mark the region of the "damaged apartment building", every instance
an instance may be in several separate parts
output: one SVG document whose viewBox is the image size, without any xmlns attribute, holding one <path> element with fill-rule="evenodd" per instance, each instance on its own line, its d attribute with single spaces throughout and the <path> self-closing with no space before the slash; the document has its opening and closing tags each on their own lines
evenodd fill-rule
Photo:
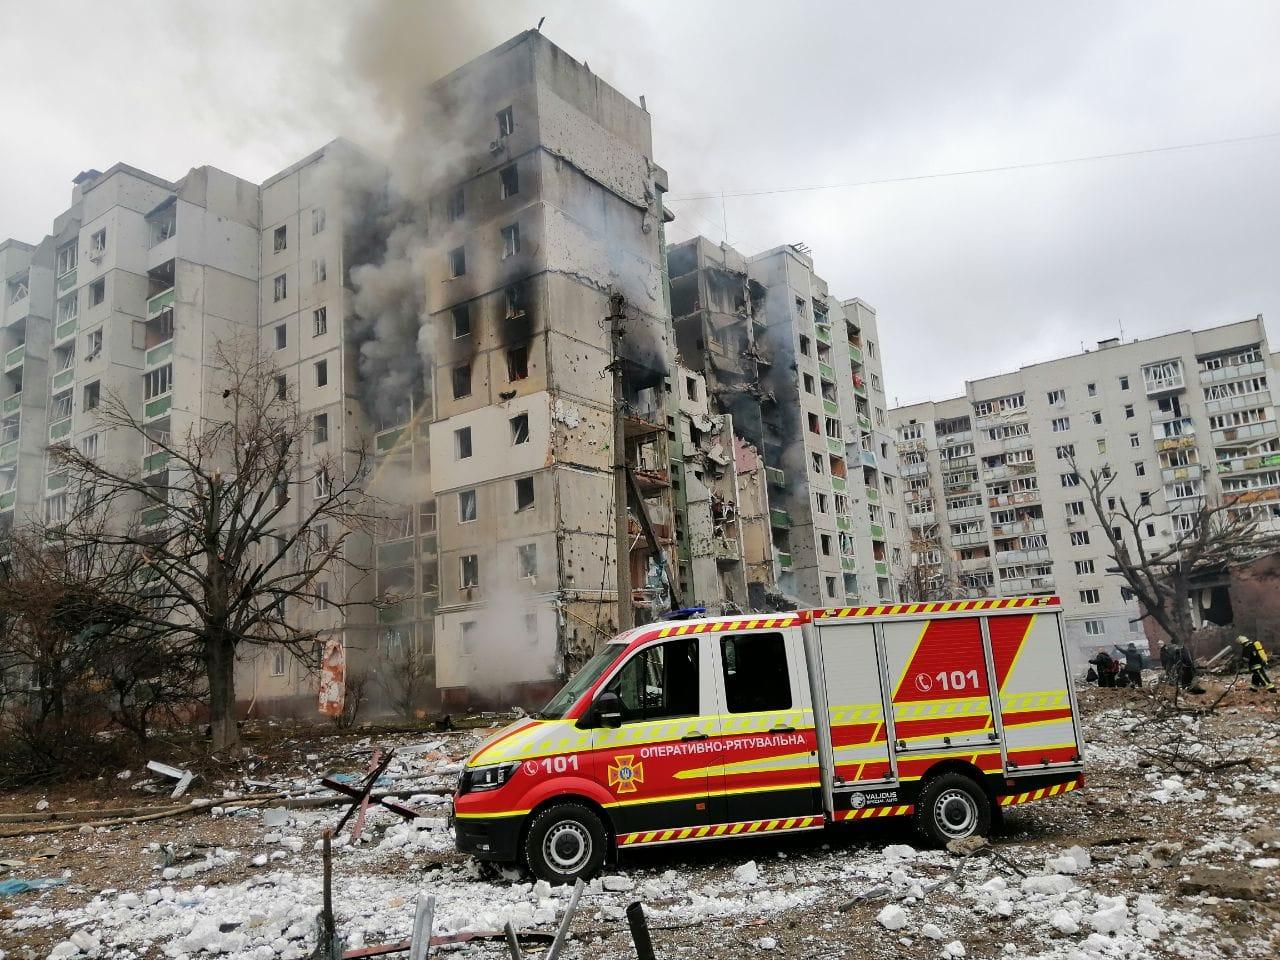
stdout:
<svg viewBox="0 0 1280 960">
<path fill-rule="evenodd" d="M 894 443 L 885 428 L 886 408 L 874 309 L 859 299 L 839 301 L 829 296 L 826 282 L 815 273 L 811 253 L 801 245 L 784 245 L 748 258 L 728 246 L 697 237 L 669 248 L 668 261 L 676 341 L 682 363 L 703 373 L 712 411 L 724 417 L 731 431 L 732 470 L 710 470 L 713 529 L 708 551 L 719 558 L 724 537 L 740 540 L 740 561 L 724 562 L 726 588 L 729 574 L 746 580 L 748 608 L 762 610 L 892 599 L 896 596 L 893 557 L 902 555 L 903 533 Z"/>
</svg>

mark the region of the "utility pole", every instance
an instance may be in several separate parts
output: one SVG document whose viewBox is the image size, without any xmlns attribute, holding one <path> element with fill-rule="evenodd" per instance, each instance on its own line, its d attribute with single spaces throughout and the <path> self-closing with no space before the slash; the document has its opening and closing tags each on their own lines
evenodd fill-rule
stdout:
<svg viewBox="0 0 1280 960">
<path fill-rule="evenodd" d="M 630 629 L 634 624 L 630 562 L 630 540 L 628 516 L 628 493 L 626 451 L 626 427 L 622 353 L 621 348 L 623 329 L 625 298 L 617 292 L 610 294 L 610 334 L 612 353 L 614 424 L 614 482 L 616 565 L 616 589 L 618 601 L 618 613 L 617 622 L 619 631 Z"/>
</svg>

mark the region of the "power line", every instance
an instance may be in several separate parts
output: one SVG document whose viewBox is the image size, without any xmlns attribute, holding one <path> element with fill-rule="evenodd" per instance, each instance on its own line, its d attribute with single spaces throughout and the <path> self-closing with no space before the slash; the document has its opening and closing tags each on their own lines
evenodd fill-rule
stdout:
<svg viewBox="0 0 1280 960">
<path fill-rule="evenodd" d="M 1034 161 L 998 166 L 827 184 L 735 191 L 724 191 L 664 198 L 669 202 L 681 202 L 735 198 L 850 188 L 995 173 L 1141 156 L 1259 141 L 1280 137 L 1280 131 L 1256 135 L 1162 146 L 1143 149 L 1040 161 Z"/>
</svg>

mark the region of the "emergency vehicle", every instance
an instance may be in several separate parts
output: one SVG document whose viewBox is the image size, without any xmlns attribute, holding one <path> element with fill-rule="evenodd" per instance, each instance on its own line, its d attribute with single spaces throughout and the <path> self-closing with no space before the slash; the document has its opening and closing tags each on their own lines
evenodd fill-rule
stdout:
<svg viewBox="0 0 1280 960">
<path fill-rule="evenodd" d="M 1071 791 L 1083 784 L 1081 735 L 1058 598 L 1041 596 L 803 610 L 768 616 L 737 616 L 651 623 L 625 632 L 604 646 L 538 714 L 512 724 L 479 747 L 465 763 L 453 801 L 457 848 L 485 860 L 526 863 L 536 875 L 555 884 L 591 876 L 607 858 L 626 848 L 775 832 L 817 830 L 836 823 L 869 818 L 911 817 L 927 839 L 937 844 L 987 832 L 1003 808 Z"/>
</svg>

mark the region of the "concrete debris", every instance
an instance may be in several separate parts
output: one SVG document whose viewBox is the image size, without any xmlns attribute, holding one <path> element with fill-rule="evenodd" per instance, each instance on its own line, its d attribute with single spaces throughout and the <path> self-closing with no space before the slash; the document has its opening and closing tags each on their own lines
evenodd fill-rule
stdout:
<svg viewBox="0 0 1280 960">
<path fill-rule="evenodd" d="M 888 904 L 877 914 L 876 919 L 882 926 L 889 930 L 900 930 L 908 924 L 907 912 L 900 906 L 896 904 Z"/>
<path fill-rule="evenodd" d="M 190 771 L 178 768 L 154 760 L 147 763 L 147 769 L 168 778 L 177 781 L 171 794 L 171 799 L 180 798 L 187 790 L 195 778 L 195 774 Z"/>
<path fill-rule="evenodd" d="M 1240 900 L 1263 901 L 1270 900 L 1272 895 L 1267 890 L 1265 875 L 1234 868 L 1222 868 L 1207 866 L 1194 866 L 1179 881 L 1179 888 L 1186 893 L 1201 893 L 1217 897 Z"/>
</svg>

